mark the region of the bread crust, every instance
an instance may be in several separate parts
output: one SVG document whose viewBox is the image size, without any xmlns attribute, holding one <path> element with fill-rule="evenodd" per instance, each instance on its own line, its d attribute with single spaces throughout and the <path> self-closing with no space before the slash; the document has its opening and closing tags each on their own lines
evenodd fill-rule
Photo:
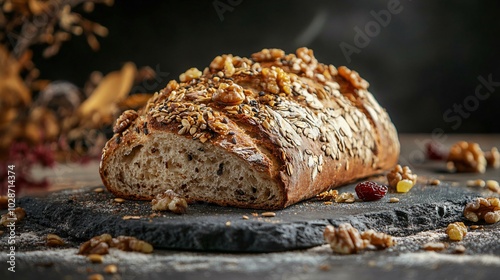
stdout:
<svg viewBox="0 0 500 280">
<path fill-rule="evenodd" d="M 312 197 L 325 190 L 385 171 L 396 165 L 399 155 L 399 143 L 396 130 L 387 113 L 376 101 L 368 90 L 368 83 L 355 72 L 343 67 L 337 68 L 317 62 L 311 50 L 302 47 L 294 54 L 285 55 L 283 51 L 274 49 L 262 51 L 252 55 L 251 59 L 225 55 L 217 57 L 203 73 L 191 69 L 181 76 L 181 84 L 171 81 L 164 90 L 158 93 L 134 116 L 127 117 L 125 112 L 115 125 L 116 133 L 107 143 L 103 151 L 100 168 L 101 177 L 105 186 L 117 196 L 132 199 L 150 200 L 157 194 L 141 195 L 123 191 L 109 173 L 110 159 L 122 153 L 121 148 L 129 148 L 151 140 L 155 135 L 169 133 L 187 141 L 201 141 L 207 148 L 214 147 L 219 148 L 240 158 L 252 169 L 268 176 L 279 189 L 279 198 L 270 205 L 220 199 L 216 197 L 203 199 L 204 201 L 221 205 L 262 209 L 279 209 Z M 136 112 L 127 112 L 132 115 Z"/>
</svg>

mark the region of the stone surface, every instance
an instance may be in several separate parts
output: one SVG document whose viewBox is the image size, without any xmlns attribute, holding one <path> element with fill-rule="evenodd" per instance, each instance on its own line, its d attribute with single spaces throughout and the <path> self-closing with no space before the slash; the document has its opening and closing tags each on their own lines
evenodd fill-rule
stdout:
<svg viewBox="0 0 500 280">
<path fill-rule="evenodd" d="M 161 217 L 153 217 L 150 202 L 137 201 L 113 202 L 113 195 L 107 192 L 97 193 L 91 188 L 55 192 L 43 197 L 23 197 L 18 204 L 27 211 L 26 223 L 35 223 L 45 227 L 54 227 L 58 234 L 72 237 L 78 240 L 85 240 L 103 233 L 109 233 L 114 236 L 123 235 L 131 235 L 150 242 L 157 248 L 191 250 L 239 252 L 271 252 L 307 248 L 323 244 L 323 230 L 327 224 L 337 225 L 343 222 L 349 222 L 358 229 L 363 230 L 370 228 L 397 236 L 405 236 L 421 231 L 445 226 L 451 222 L 462 220 L 462 210 L 465 205 L 475 194 L 468 189 L 454 187 L 449 184 L 430 186 L 419 184 L 406 194 L 390 193 L 380 201 L 364 202 L 359 200 L 352 204 L 340 203 L 325 205 L 322 201 L 310 200 L 276 212 L 276 217 L 266 218 L 261 216 L 255 217 L 251 214 L 264 212 L 205 204 L 190 204 L 187 214 L 179 215 L 169 212 L 161 212 Z M 354 184 L 339 189 L 340 192 L 353 191 Z M 400 203 L 389 203 L 389 197 L 399 197 Z M 138 220 L 133 219 L 123 220 L 123 216 L 140 216 Z M 248 220 L 243 220 L 242 215 L 249 216 Z"/>
</svg>

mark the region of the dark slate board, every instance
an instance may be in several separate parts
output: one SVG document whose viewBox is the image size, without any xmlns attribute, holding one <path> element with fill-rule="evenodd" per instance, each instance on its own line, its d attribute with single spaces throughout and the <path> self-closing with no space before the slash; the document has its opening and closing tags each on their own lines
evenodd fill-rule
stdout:
<svg viewBox="0 0 500 280">
<path fill-rule="evenodd" d="M 370 228 L 397 236 L 403 236 L 422 231 L 446 226 L 450 222 L 463 220 L 462 210 L 465 204 L 478 194 L 471 189 L 443 184 L 439 186 L 416 185 L 410 192 L 405 194 L 391 193 L 381 200 L 372 202 L 356 202 L 352 204 L 338 203 L 327 205 L 320 201 L 312 200 L 306 201 L 277 212 L 274 218 L 254 217 L 251 213 L 261 213 L 265 211 L 224 207 L 201 203 L 190 205 L 187 214 L 179 215 L 163 211 L 159 217 L 149 217 L 153 213 L 149 202 L 127 201 L 120 204 L 113 201 L 113 195 L 107 192 L 95 193 L 92 188 L 55 192 L 42 197 L 23 197 L 18 204 L 27 211 L 27 223 L 35 223 L 43 227 L 53 227 L 59 234 L 79 240 L 85 240 L 103 233 L 109 233 L 114 236 L 123 235 L 134 236 L 152 243 L 156 248 L 232 252 L 268 252 L 307 248 L 323 244 L 323 231 L 326 225 L 348 222 L 360 230 Z M 138 220 L 122 220 L 124 215 L 135 215 L 142 217 Z M 354 185 L 339 188 L 339 192 L 353 191 Z M 400 203 L 389 203 L 389 197 L 400 197 Z M 241 219 L 243 215 L 249 216 L 248 220 Z"/>
</svg>

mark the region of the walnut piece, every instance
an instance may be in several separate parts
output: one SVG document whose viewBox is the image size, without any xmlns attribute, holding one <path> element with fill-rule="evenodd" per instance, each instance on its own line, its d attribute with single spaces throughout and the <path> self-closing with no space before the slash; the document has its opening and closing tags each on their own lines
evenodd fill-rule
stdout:
<svg viewBox="0 0 500 280">
<path fill-rule="evenodd" d="M 186 83 L 194 79 L 201 77 L 202 73 L 201 71 L 196 68 L 190 68 L 184 73 L 183 73 L 179 76 L 179 80 L 182 82 L 186 82 Z"/>
<path fill-rule="evenodd" d="M 128 236 L 119 236 L 117 237 L 112 239 L 110 243 L 111 247 L 119 249 L 123 251 L 132 251 L 144 253 L 151 253 L 153 250 L 153 246 L 150 244 L 142 240 L 140 240 L 134 237 Z"/>
<path fill-rule="evenodd" d="M 113 129 L 113 133 L 120 133 L 126 130 L 138 116 L 137 112 L 134 110 L 125 110 L 116 121 L 114 126 Z"/>
<path fill-rule="evenodd" d="M 398 164 L 397 166 L 386 175 L 387 177 L 388 185 L 393 188 L 396 188 L 398 183 L 403 180 L 409 180 L 413 182 L 413 185 L 415 185 L 417 180 L 417 175 L 412 173 L 411 169 L 407 166 L 402 167 L 402 166 Z"/>
<path fill-rule="evenodd" d="M 158 194 L 155 199 L 152 200 L 152 210 L 159 211 L 168 210 L 177 214 L 181 214 L 186 213 L 188 205 L 185 199 L 176 194 L 173 190 L 169 189 L 162 194 Z"/>
<path fill-rule="evenodd" d="M 238 105 L 242 103 L 245 99 L 245 95 L 242 87 L 236 84 L 231 84 L 231 85 L 224 83 L 220 83 L 217 92 L 213 93 L 212 99 L 213 101 L 223 105 L 230 106 Z"/>
<path fill-rule="evenodd" d="M 352 254 L 357 252 L 367 247 L 368 242 L 362 239 L 360 234 L 358 230 L 352 227 L 352 225 L 347 223 L 343 223 L 345 224 L 340 224 L 338 228 L 332 226 L 328 226 L 325 228 L 324 235 L 325 240 L 330 244 L 331 249 L 335 252 L 342 254 Z"/>
<path fill-rule="evenodd" d="M 361 238 L 368 241 L 369 244 L 374 246 L 379 249 L 382 249 L 390 247 L 394 245 L 394 240 L 393 242 L 392 236 L 389 235 L 381 232 L 376 232 L 373 230 L 368 230 L 366 231 L 361 233 Z"/>
<path fill-rule="evenodd" d="M 453 145 L 450 149 L 447 161 L 451 162 L 456 170 L 456 171 L 461 172 L 473 172 L 484 173 L 486 169 L 487 162 L 483 152 L 478 144 L 473 142 L 459 141 Z"/>
<path fill-rule="evenodd" d="M 285 52 L 283 50 L 279 49 L 263 49 L 263 50 L 257 53 L 252 54 L 251 58 L 255 61 L 257 62 L 274 61 L 282 58 L 285 56 Z"/>
<path fill-rule="evenodd" d="M 343 223 L 337 228 L 332 226 L 328 226 L 325 228 L 324 235 L 325 240 L 329 243 L 333 251 L 342 254 L 351 254 L 356 253 L 366 248 L 373 247 L 380 249 L 388 248 L 394 245 L 394 242 L 391 236 L 384 233 L 368 230 L 361 233 L 350 224 L 348 223 Z"/>
<path fill-rule="evenodd" d="M 109 234 L 104 234 L 91 238 L 90 240 L 85 242 L 80 246 L 78 254 L 88 255 L 92 254 L 103 255 L 109 253 L 109 248 L 116 248 L 120 250 L 127 251 L 134 251 L 144 253 L 151 253 L 153 250 L 153 246 L 145 241 L 129 236 L 119 236 L 114 238 Z"/>
<path fill-rule="evenodd" d="M 487 166 L 496 169 L 500 168 L 500 154 L 497 148 L 495 147 L 494 147 L 489 151 L 484 152 L 485 157 L 487 162 Z"/>
<path fill-rule="evenodd" d="M 449 239 L 455 241 L 459 241 L 463 239 L 466 236 L 467 232 L 467 228 L 463 222 L 454 222 L 456 223 L 451 223 L 447 226 L 446 233 L 448 235 Z"/>
<path fill-rule="evenodd" d="M 500 221 L 500 202 L 499 198 L 492 197 L 488 198 L 483 198 L 481 197 L 469 203 L 465 206 L 463 214 L 469 220 L 473 222 L 478 222 L 479 220 L 483 220 L 487 223 L 491 224 Z"/>
<path fill-rule="evenodd" d="M 358 89 L 366 89 L 369 87 L 369 83 L 360 76 L 359 73 L 344 66 L 340 66 L 339 68 L 338 66 L 338 74 L 351 83 L 354 88 Z"/>
<path fill-rule="evenodd" d="M 47 234 L 46 241 L 46 245 L 50 247 L 55 247 L 65 245 L 65 243 L 63 239 L 57 235 L 55 234 Z"/>
<path fill-rule="evenodd" d="M 0 224 L 1 224 L 6 227 L 12 222 L 16 223 L 20 221 L 25 218 L 26 214 L 25 210 L 23 208 L 19 207 L 17 207 L 17 208 L 2 215 L 0 219 Z"/>
<path fill-rule="evenodd" d="M 94 237 L 80 245 L 78 254 L 86 255 L 93 254 L 97 254 L 101 255 L 108 254 L 109 252 L 109 243 L 112 239 L 112 236 L 108 234 L 102 234 L 102 235 Z"/>
<path fill-rule="evenodd" d="M 355 202 L 355 198 L 354 193 L 348 192 L 344 192 L 346 193 L 342 193 L 335 198 L 335 202 L 340 203 L 351 203 Z"/>
<path fill-rule="evenodd" d="M 317 198 L 318 199 L 324 201 L 330 201 L 335 200 L 338 195 L 338 191 L 336 190 L 330 190 L 321 193 L 316 196 Z"/>
</svg>

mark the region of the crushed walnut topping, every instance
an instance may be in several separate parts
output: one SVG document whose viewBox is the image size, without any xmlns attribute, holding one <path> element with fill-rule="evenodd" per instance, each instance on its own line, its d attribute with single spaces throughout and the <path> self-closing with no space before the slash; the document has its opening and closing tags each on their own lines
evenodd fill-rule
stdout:
<svg viewBox="0 0 500 280">
<path fill-rule="evenodd" d="M 457 172 L 471 172 L 484 173 L 486 169 L 486 159 L 483 152 L 478 144 L 473 142 L 459 141 L 453 145 L 450 149 L 449 154 L 447 160 L 452 163 Z"/>
<path fill-rule="evenodd" d="M 366 248 L 384 249 L 392 246 L 395 244 L 391 236 L 384 233 L 368 230 L 361 233 L 350 224 L 348 223 L 343 223 L 336 228 L 333 226 L 327 226 L 324 231 L 324 238 L 329 244 L 333 251 L 342 254 L 354 254 Z"/>
<path fill-rule="evenodd" d="M 491 224 L 500 221 L 500 202 L 499 198 L 492 197 L 488 198 L 484 198 L 480 197 L 469 203 L 464 207 L 464 217 L 473 222 L 478 222 L 479 220 L 483 220 L 487 223 Z"/>
<path fill-rule="evenodd" d="M 114 238 L 109 234 L 104 234 L 91 238 L 90 240 L 83 243 L 79 248 L 78 254 L 87 255 L 95 254 L 98 255 L 104 255 L 109 253 L 109 248 L 116 248 L 123 251 L 132 251 L 144 253 L 151 253 L 153 250 L 153 246 L 145 241 L 129 236 L 119 236 Z"/>
<path fill-rule="evenodd" d="M 459 241 L 463 239 L 466 236 L 467 232 L 467 228 L 463 222 L 454 222 L 456 223 L 451 223 L 447 226 L 446 233 L 448 235 L 449 239 L 455 241 Z"/>
<path fill-rule="evenodd" d="M 397 143 L 396 133 L 386 113 L 366 89 L 367 83 L 354 72 L 349 72 L 349 77 L 355 77 L 352 82 L 361 87 L 356 90 L 356 95 L 364 100 L 365 108 L 370 114 L 365 114 L 351 106 L 353 99 L 340 93 L 339 72 L 333 65 L 325 65 L 317 61 L 312 50 L 305 48 L 298 48 L 295 54 L 285 54 L 282 50 L 266 49 L 252 55 L 251 59 L 230 55 L 217 56 L 200 75 L 196 74 L 196 81 L 183 77 L 180 83 L 172 81 L 149 102 L 143 113 L 155 123 L 181 135 L 203 143 L 227 137 L 231 127 L 245 125 L 256 127 L 263 132 L 277 137 L 270 137 L 274 144 L 281 149 L 280 157 L 285 163 L 284 173 L 290 176 L 294 174 L 295 167 L 289 163 L 288 147 L 299 149 L 301 157 L 310 168 L 312 181 L 323 171 L 323 164 L 328 160 L 339 160 L 344 153 L 359 159 L 367 166 L 376 166 L 378 160 L 376 156 L 376 139 L 371 131 L 372 127 L 371 123 L 374 118 L 390 133 L 391 140 Z M 306 149 L 305 141 L 321 142 L 321 151 L 315 151 L 302 156 Z M 345 170 L 349 170 L 349 165 L 344 165 Z M 343 68 L 344 75 L 348 72 Z"/>
<path fill-rule="evenodd" d="M 485 151 L 484 154 L 487 162 L 487 166 L 496 169 L 500 168 L 500 154 L 497 148 L 495 147 L 494 147 L 489 151 Z"/>
<path fill-rule="evenodd" d="M 279 49 L 264 49 L 260 52 L 252 54 L 251 58 L 255 61 L 257 62 L 272 61 L 278 60 L 284 57 L 285 56 L 285 52 L 283 50 Z"/>
<path fill-rule="evenodd" d="M 157 211 L 162 211 L 167 210 L 177 214 L 181 214 L 186 213 L 188 205 L 185 199 L 176 194 L 173 190 L 169 189 L 163 193 L 157 195 L 155 199 L 152 200 L 152 210 Z"/>
<path fill-rule="evenodd" d="M 338 195 L 339 194 L 337 190 L 329 190 L 321 193 L 316 196 L 317 198 L 318 199 L 324 201 L 330 201 L 335 200 Z"/>
<path fill-rule="evenodd" d="M 134 110 L 125 110 L 121 115 L 116 121 L 116 122 L 113 128 L 113 132 L 116 133 L 120 133 L 126 130 L 138 116 L 137 112 Z"/>
<path fill-rule="evenodd" d="M 212 100 L 220 104 L 230 106 L 238 105 L 242 103 L 245 99 L 245 95 L 242 87 L 236 84 L 232 84 L 220 83 L 217 92 L 212 96 Z"/>
<path fill-rule="evenodd" d="M 366 89 L 369 87 L 369 83 L 367 81 L 360 77 L 359 73 L 344 66 L 342 66 L 338 68 L 338 72 L 340 76 L 341 76 L 352 84 L 352 86 L 356 88 L 357 89 Z"/>
<path fill-rule="evenodd" d="M 190 68 L 184 73 L 183 73 L 179 76 L 179 80 L 182 82 L 189 82 L 194 79 L 201 77 L 202 73 L 201 71 L 196 68 Z"/>
<path fill-rule="evenodd" d="M 25 210 L 23 208 L 19 207 L 17 207 L 17 208 L 2 215 L 0 219 L 0 224 L 1 224 L 6 227 L 12 222 L 17 223 L 20 221 L 25 218 L 26 214 Z"/>
<path fill-rule="evenodd" d="M 417 179 L 417 175 L 412 173 L 411 169 L 407 166 L 402 167 L 399 163 L 396 167 L 387 174 L 387 180 L 390 187 L 395 188 L 396 188 L 399 182 L 403 180 L 409 180 L 413 182 L 413 185 L 416 184 Z"/>
</svg>

